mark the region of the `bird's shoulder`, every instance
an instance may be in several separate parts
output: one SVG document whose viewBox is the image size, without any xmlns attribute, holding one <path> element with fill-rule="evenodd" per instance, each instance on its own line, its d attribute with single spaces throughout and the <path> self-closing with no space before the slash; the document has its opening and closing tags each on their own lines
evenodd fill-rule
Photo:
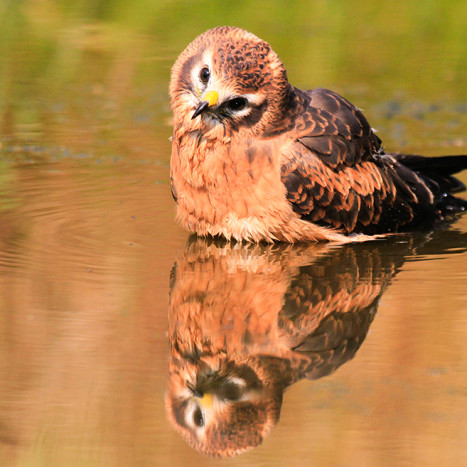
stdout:
<svg viewBox="0 0 467 467">
<path fill-rule="evenodd" d="M 381 141 L 374 132 L 361 110 L 355 106 L 346 99 L 335 92 L 324 88 L 318 88 L 304 92 L 294 87 L 293 97 L 295 110 L 294 123 L 291 134 L 299 143 L 312 152 L 330 167 L 351 166 L 365 160 L 371 160 L 374 155 L 382 152 Z"/>
<path fill-rule="evenodd" d="M 319 88 L 311 91 L 296 90 L 295 94 L 299 100 L 291 143 L 283 148 L 281 156 L 281 179 L 287 190 L 287 197 L 295 212 L 307 220 L 343 230 L 348 233 L 358 231 L 372 234 L 380 231 L 380 224 L 392 230 L 393 219 L 386 219 L 385 209 L 397 208 L 400 212 L 398 222 L 405 223 L 410 221 L 413 216 L 412 209 L 408 206 L 407 201 L 412 201 L 413 195 L 407 189 L 407 195 L 398 200 L 396 183 L 398 179 L 394 159 L 384 154 L 380 140 L 375 134 L 362 112 L 341 96 L 330 90 Z"/>
</svg>

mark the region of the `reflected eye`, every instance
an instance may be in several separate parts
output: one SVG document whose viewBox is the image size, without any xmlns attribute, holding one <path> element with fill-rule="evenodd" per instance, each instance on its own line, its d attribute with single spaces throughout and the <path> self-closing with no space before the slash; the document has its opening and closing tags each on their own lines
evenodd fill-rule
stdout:
<svg viewBox="0 0 467 467">
<path fill-rule="evenodd" d="M 235 383 L 231 382 L 226 382 L 221 384 L 219 388 L 219 395 L 220 397 L 233 402 L 238 401 L 242 396 L 244 392 L 244 388 Z"/>
<path fill-rule="evenodd" d="M 209 80 L 210 76 L 210 72 L 209 68 L 205 67 L 201 69 L 199 76 L 202 83 L 206 84 Z"/>
<path fill-rule="evenodd" d="M 193 416 L 193 420 L 196 426 L 201 427 L 204 425 L 204 420 L 203 415 L 200 409 L 198 408 L 197 408 L 194 413 Z"/>
<path fill-rule="evenodd" d="M 230 100 L 226 103 L 228 108 L 233 111 L 239 111 L 243 109 L 247 106 L 248 102 L 245 98 L 238 97 Z"/>
</svg>

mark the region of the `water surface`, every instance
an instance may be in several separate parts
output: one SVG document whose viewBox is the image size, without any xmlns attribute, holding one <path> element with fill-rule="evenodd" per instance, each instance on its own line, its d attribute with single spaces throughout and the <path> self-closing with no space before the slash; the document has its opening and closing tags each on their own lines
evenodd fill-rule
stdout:
<svg viewBox="0 0 467 467">
<path fill-rule="evenodd" d="M 225 23 L 243 26 L 270 42 L 286 63 L 291 81 L 301 87 L 325 86 L 337 90 L 363 109 L 388 149 L 431 155 L 466 153 L 465 2 L 360 2 L 264 2 L 264 7 L 253 16 L 250 2 L 236 2 L 236 6 L 183 2 L 49 2 L 5 2 L 0 8 L 3 27 L 0 60 L 0 457 L 7 466 L 215 465 L 327 465 L 464 465 L 467 461 L 467 271 L 467 216 L 446 229 L 401 236 L 364 246 L 253 247 L 195 240 L 174 223 L 174 204 L 169 190 L 170 112 L 167 91 L 170 66 L 187 43 L 206 28 Z M 196 334 L 183 330 L 185 304 L 194 302 L 198 308 L 197 320 L 212 323 L 193 329 L 225 335 L 232 358 L 254 361 L 262 353 L 278 355 L 270 329 L 296 322 L 310 334 L 306 365 L 295 368 L 293 356 L 280 353 L 280 362 L 290 373 L 269 373 L 268 382 L 284 394 L 261 445 L 240 456 L 222 461 L 200 454 L 183 440 L 166 411 L 166 393 L 170 393 L 173 364 L 173 333 L 176 328 L 189 340 Z M 246 311 L 267 329 L 242 327 Z M 226 319 L 237 320 L 237 326 L 215 327 Z"/>
</svg>

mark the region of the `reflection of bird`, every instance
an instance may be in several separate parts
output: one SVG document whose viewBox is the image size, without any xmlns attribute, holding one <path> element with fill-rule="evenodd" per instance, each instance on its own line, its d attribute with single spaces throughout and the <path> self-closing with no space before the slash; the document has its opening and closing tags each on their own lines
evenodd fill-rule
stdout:
<svg viewBox="0 0 467 467">
<path fill-rule="evenodd" d="M 173 145 L 171 163 L 172 190 L 177 203 L 178 219 L 188 229 L 202 235 L 222 235 L 227 238 L 289 242 L 330 240 L 343 242 L 357 239 L 347 236 L 352 233 L 375 234 L 411 229 L 440 220 L 467 207 L 467 203 L 450 195 L 465 187 L 450 175 L 467 167 L 467 156 L 429 158 L 396 154 L 385 154 L 377 137 L 360 110 L 334 92 L 320 88 L 304 92 L 289 84 L 283 64 L 267 43 L 240 28 L 218 27 L 197 37 L 180 56 L 173 67 L 170 88 L 174 118 Z"/>
<path fill-rule="evenodd" d="M 278 420 L 284 389 L 302 378 L 314 379 L 329 374 L 354 355 L 364 339 L 376 311 L 378 300 L 402 259 L 383 257 L 375 242 L 342 248 L 331 248 L 325 245 L 294 246 L 285 244 L 274 246 L 211 243 L 206 240 L 198 239 L 191 243 L 174 268 L 171 280 L 169 320 L 169 336 L 171 352 L 169 385 L 166 398 L 169 419 L 190 445 L 204 453 L 217 456 L 231 456 L 259 444 Z"/>
</svg>

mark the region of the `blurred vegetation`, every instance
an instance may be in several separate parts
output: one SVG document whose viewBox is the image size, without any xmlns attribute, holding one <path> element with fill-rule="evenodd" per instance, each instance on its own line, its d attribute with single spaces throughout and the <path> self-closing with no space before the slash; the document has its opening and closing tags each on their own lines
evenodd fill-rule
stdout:
<svg viewBox="0 0 467 467">
<path fill-rule="evenodd" d="M 395 1 L 391 2 L 354 0 L 282 1 L 266 0 L 259 5 L 243 0 L 235 1 L 119 0 L 3 0 L 0 4 L 0 129 L 4 147 L 29 142 L 45 145 L 61 145 L 76 151 L 108 152 L 140 157 L 141 152 L 167 162 L 170 112 L 167 90 L 170 68 L 178 54 L 194 37 L 208 28 L 223 24 L 237 25 L 250 30 L 270 43 L 286 64 L 291 82 L 300 87 L 326 86 L 341 92 L 367 111 L 372 125 L 385 130 L 385 141 L 406 145 L 420 129 L 418 124 L 411 131 L 399 117 L 406 115 L 408 120 L 424 120 L 423 135 L 439 135 L 441 140 L 462 149 L 466 140 L 460 140 L 459 129 L 466 120 L 467 35 L 466 31 L 467 3 L 462 0 Z M 438 116 L 430 122 L 432 112 L 447 113 L 440 128 Z M 440 141 L 431 144 L 435 151 Z M 393 118 L 403 127 L 391 123 Z"/>
</svg>

